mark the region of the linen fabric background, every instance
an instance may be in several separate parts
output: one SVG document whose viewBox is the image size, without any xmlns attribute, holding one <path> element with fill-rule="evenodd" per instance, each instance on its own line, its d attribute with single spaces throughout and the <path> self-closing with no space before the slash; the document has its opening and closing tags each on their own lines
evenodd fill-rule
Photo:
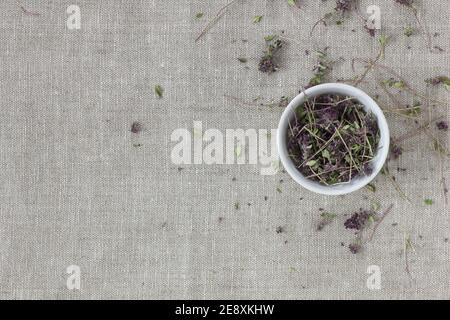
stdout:
<svg viewBox="0 0 450 320">
<path fill-rule="evenodd" d="M 281 96 L 294 97 L 312 76 L 312 69 L 317 60 L 314 51 L 328 46 L 329 57 L 336 61 L 328 81 L 353 77 L 363 69 L 351 70 L 351 59 L 375 57 L 380 44 L 364 30 L 362 20 L 354 13 L 341 25 L 317 26 L 312 38 L 309 33 L 313 24 L 334 7 L 334 1 L 300 0 L 301 9 L 290 7 L 285 0 L 238 0 L 197 44 L 194 40 L 227 0 L 180 0 L 42 1 L 2 0 L 0 4 L 0 295 L 4 299 L 400 299 L 450 298 L 450 219 L 439 182 L 442 173 L 449 179 L 449 161 L 440 163 L 424 133 L 405 141 L 403 155 L 390 165 L 397 182 L 411 202 L 404 200 L 385 176 L 377 176 L 375 194 L 365 189 L 343 197 L 317 196 L 299 186 L 285 173 L 263 176 L 258 165 L 178 165 L 171 162 L 171 133 L 178 128 L 192 129 L 194 121 L 202 121 L 203 129 L 276 129 L 283 108 L 245 105 L 239 101 L 277 102 Z M 449 41 L 450 4 L 448 0 L 420 1 L 417 5 L 435 44 L 446 51 L 430 53 L 411 12 L 392 1 L 359 1 L 362 15 L 371 4 L 380 6 L 382 33 L 391 36 L 382 65 L 390 66 L 417 89 L 445 103 L 434 107 L 433 115 L 448 117 L 449 94 L 443 87 L 431 88 L 424 83 L 425 78 L 450 74 Z M 372 241 L 358 254 L 351 254 L 346 246 L 354 240 L 354 234 L 343 226 L 345 215 L 379 202 L 382 210 L 391 204 L 395 205 L 378 229 Z M 264 35 L 281 34 L 286 42 L 281 52 L 278 71 L 270 75 L 258 72 L 258 61 L 264 49 Z M 414 122 L 391 114 L 387 116 L 393 138 L 415 128 Z M 390 103 L 378 86 L 373 72 L 360 87 L 372 96 L 379 94 L 381 106 Z M 78 5 L 81 10 L 81 30 L 69 30 L 66 25 L 68 5 Z M 369 290 L 366 284 L 369 265 L 379 265 L 381 272 L 381 290 Z M 80 266 L 81 289 L 67 289 L 67 266 Z M 315 230 L 320 217 L 319 207 L 338 216 L 320 232 Z M 405 270 L 405 239 L 409 237 L 414 249 L 406 250 L 411 277 Z M 144 129 L 139 135 L 129 132 L 132 122 L 139 121 Z M 163 98 L 158 99 L 153 90 L 158 83 L 164 88 Z M 406 26 L 412 26 L 417 33 L 407 38 L 403 33 Z M 381 71 L 378 79 L 387 80 L 391 76 Z M 404 103 L 413 103 L 411 95 L 404 95 Z M 449 137 L 432 129 L 444 142 Z M 251 22 L 256 15 L 264 16 L 259 23 Z M 432 205 L 423 204 L 426 198 L 434 200 Z M 248 63 L 238 62 L 238 57 L 248 58 Z M 422 106 L 427 114 L 431 106 Z"/>
</svg>

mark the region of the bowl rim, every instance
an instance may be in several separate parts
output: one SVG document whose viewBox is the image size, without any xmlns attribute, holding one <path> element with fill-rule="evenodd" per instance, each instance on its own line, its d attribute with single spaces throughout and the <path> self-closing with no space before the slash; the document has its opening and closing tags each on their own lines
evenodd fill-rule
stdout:
<svg viewBox="0 0 450 320">
<path fill-rule="evenodd" d="M 279 123 L 277 133 L 277 146 L 279 157 L 284 167 L 290 176 L 299 184 L 305 188 L 313 192 L 326 195 L 341 195 L 350 193 L 360 189 L 370 183 L 382 169 L 387 158 L 389 150 L 390 136 L 388 125 L 383 112 L 376 102 L 368 95 L 360 89 L 347 84 L 339 83 L 324 83 L 308 88 L 296 96 L 288 105 L 282 114 Z M 306 97 L 313 97 L 329 93 L 340 94 L 356 98 L 363 106 L 367 110 L 373 113 L 376 119 L 380 132 L 380 139 L 377 152 L 373 161 L 373 170 L 370 175 L 355 178 L 348 182 L 327 186 L 315 181 L 308 179 L 298 171 L 288 154 L 287 150 L 286 135 L 288 124 L 296 109 L 300 105 L 306 100 Z"/>
</svg>

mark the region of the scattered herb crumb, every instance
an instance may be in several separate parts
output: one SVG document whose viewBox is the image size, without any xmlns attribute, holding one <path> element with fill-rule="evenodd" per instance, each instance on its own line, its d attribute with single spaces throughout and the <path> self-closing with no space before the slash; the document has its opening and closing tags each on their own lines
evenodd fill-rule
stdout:
<svg viewBox="0 0 450 320">
<path fill-rule="evenodd" d="M 433 200 L 431 199 L 425 199 L 424 202 L 426 205 L 432 205 L 433 204 Z"/>
<path fill-rule="evenodd" d="M 276 229 L 276 233 L 279 234 L 285 232 L 285 227 L 281 226 L 278 226 Z"/>
<path fill-rule="evenodd" d="M 281 108 L 286 108 L 289 103 L 289 101 L 290 101 L 288 97 L 284 96 L 282 96 L 279 101 L 278 106 Z"/>
<path fill-rule="evenodd" d="M 352 254 L 356 254 L 360 252 L 362 248 L 361 244 L 357 243 L 352 243 L 351 245 L 350 243 L 348 247 L 349 249 Z"/>
<path fill-rule="evenodd" d="M 204 16 L 203 12 L 199 12 L 196 14 L 196 18 L 199 19 L 203 17 Z"/>
<path fill-rule="evenodd" d="M 240 57 L 239 56 L 238 61 L 242 63 L 247 63 L 248 59 L 247 58 Z"/>
<path fill-rule="evenodd" d="M 135 121 L 135 122 L 132 123 L 131 128 L 131 132 L 137 134 L 141 132 L 142 130 L 142 126 L 140 122 Z"/>
<path fill-rule="evenodd" d="M 392 144 L 390 150 L 390 159 L 396 160 L 397 159 L 402 155 L 403 151 L 403 149 L 399 146 L 395 144 Z"/>
<path fill-rule="evenodd" d="M 240 203 L 238 202 L 237 201 L 234 205 L 235 210 L 239 210 L 240 206 Z"/>
</svg>

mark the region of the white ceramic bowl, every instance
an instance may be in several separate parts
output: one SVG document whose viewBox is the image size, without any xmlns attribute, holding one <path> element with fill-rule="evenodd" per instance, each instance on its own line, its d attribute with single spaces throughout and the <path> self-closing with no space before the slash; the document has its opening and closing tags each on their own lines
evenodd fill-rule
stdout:
<svg viewBox="0 0 450 320">
<path fill-rule="evenodd" d="M 331 195 L 338 195 L 347 194 L 362 188 L 373 180 L 382 168 L 388 155 L 390 139 L 389 129 L 383 112 L 374 100 L 361 90 L 349 85 L 337 83 L 328 83 L 315 86 L 308 89 L 296 96 L 288 105 L 282 115 L 278 126 L 277 137 L 278 152 L 282 163 L 284 167 L 291 177 L 298 183 L 309 190 L 320 194 Z M 290 121 L 297 107 L 305 102 L 305 96 L 311 98 L 324 94 L 337 94 L 354 97 L 363 105 L 365 110 L 372 113 L 376 117 L 378 126 L 380 131 L 380 139 L 378 149 L 372 162 L 372 166 L 373 170 L 371 175 L 356 177 L 347 183 L 343 183 L 327 186 L 315 181 L 308 179 L 299 172 L 288 155 L 287 144 L 287 132 Z"/>
</svg>

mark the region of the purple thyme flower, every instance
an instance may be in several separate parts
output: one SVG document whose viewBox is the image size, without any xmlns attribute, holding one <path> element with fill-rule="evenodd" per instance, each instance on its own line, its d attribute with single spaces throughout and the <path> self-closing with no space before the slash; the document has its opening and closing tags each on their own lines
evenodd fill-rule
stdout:
<svg viewBox="0 0 450 320">
<path fill-rule="evenodd" d="M 440 121 L 436 123 L 436 125 L 438 129 L 439 130 L 448 131 L 449 127 L 448 121 Z"/>
</svg>

